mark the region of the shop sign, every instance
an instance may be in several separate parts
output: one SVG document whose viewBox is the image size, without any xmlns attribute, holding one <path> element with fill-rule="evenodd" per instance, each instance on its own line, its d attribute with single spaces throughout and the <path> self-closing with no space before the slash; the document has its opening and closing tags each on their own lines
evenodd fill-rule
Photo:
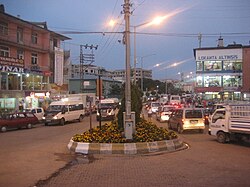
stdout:
<svg viewBox="0 0 250 187">
<path fill-rule="evenodd" d="M 9 66 L 5 65 L 0 65 L 0 71 L 5 72 L 9 72 L 20 73 L 24 73 L 24 68 L 20 67 Z"/>
<path fill-rule="evenodd" d="M 48 92 L 35 92 L 25 91 L 25 96 L 34 97 L 38 98 L 45 97 L 49 97 L 50 96 L 50 92 L 46 91 Z"/>
<path fill-rule="evenodd" d="M 53 73 L 49 71 L 45 71 L 43 72 L 44 76 L 51 76 L 52 74 Z"/>
<path fill-rule="evenodd" d="M 24 61 L 23 59 L 19 59 L 10 57 L 0 57 L 0 65 L 15 66 L 20 67 L 24 67 Z"/>
<path fill-rule="evenodd" d="M 242 58 L 242 49 L 221 49 L 219 50 L 197 50 L 196 53 L 196 61 L 214 61 L 219 60 L 217 61 L 228 60 L 241 60 Z"/>
</svg>

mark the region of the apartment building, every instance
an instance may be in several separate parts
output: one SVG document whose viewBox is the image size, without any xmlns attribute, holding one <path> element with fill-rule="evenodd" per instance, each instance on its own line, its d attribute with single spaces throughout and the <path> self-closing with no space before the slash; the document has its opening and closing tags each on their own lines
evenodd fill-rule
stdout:
<svg viewBox="0 0 250 187">
<path fill-rule="evenodd" d="M 50 94 L 50 83 L 55 83 L 59 85 L 63 84 L 64 51 L 60 47 L 61 41 L 71 39 L 67 37 L 49 30 L 48 30 L 46 22 L 29 22 L 17 17 L 10 15 L 6 13 L 3 4 L 0 7 L 0 110 L 12 110 L 24 107 L 32 107 L 40 105 Z"/>
</svg>

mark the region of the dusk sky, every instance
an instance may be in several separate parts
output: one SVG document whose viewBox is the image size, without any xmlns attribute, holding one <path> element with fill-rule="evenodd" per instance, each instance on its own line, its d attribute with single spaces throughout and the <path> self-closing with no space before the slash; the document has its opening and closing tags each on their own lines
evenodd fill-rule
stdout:
<svg viewBox="0 0 250 187">
<path fill-rule="evenodd" d="M 201 47 L 216 47 L 220 36 L 224 39 L 224 45 L 233 44 L 235 41 L 237 44 L 250 45 L 250 0 L 131 0 L 133 13 L 130 18 L 131 26 L 135 26 L 151 21 L 155 16 L 164 16 L 167 18 L 159 25 L 154 25 L 137 27 L 136 41 L 137 45 L 136 49 L 137 61 L 137 67 L 141 67 L 141 59 L 143 59 L 143 68 L 153 70 L 153 79 L 179 79 L 178 71 L 186 74 L 190 72 L 195 72 L 195 62 L 193 53 L 193 49 L 199 47 L 198 34 L 202 33 Z M 95 57 L 94 65 L 101 66 L 108 70 L 125 69 L 125 46 L 117 40 L 123 40 L 123 35 L 119 33 L 103 34 L 94 32 L 120 32 L 124 31 L 124 15 L 121 13 L 124 0 L 0 0 L 0 4 L 4 4 L 5 8 L 5 12 L 14 16 L 20 15 L 21 19 L 34 22 L 47 21 L 48 29 L 62 34 L 73 39 L 65 41 L 61 46 L 66 50 L 71 50 L 71 62 L 79 64 L 80 44 L 98 45 L 98 49 L 94 51 Z M 131 65 L 134 66 L 134 42 L 132 33 L 131 36 Z M 112 28 L 108 24 L 110 19 L 117 20 L 119 24 Z M 91 32 L 93 33 L 72 34 L 73 31 L 86 32 Z M 176 67 L 170 66 L 174 63 L 178 63 Z M 83 52 L 89 54 L 89 50 Z M 133 27 L 130 28 L 133 33 Z"/>
</svg>

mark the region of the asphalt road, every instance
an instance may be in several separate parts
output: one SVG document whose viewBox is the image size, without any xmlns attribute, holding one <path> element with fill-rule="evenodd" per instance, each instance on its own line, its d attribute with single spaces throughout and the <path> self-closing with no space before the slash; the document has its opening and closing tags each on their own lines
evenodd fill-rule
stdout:
<svg viewBox="0 0 250 187">
<path fill-rule="evenodd" d="M 192 132 L 181 134 L 180 138 L 189 144 L 190 148 L 186 150 L 170 153 L 162 152 L 158 154 L 140 155 L 131 156 L 125 155 L 93 155 L 86 157 L 68 153 L 67 145 L 70 139 L 74 134 L 83 132 L 89 128 L 89 118 L 85 118 L 82 123 L 73 123 L 62 126 L 48 126 L 38 125 L 36 128 L 11 131 L 0 134 L 0 166 L 0 186 L 6 186 L 10 187 L 15 186 L 25 187 L 37 185 L 38 186 L 95 186 L 144 186 L 238 186 L 250 186 L 249 174 L 250 172 L 250 146 L 237 143 L 225 144 L 218 143 L 215 138 L 208 135 Z M 98 125 L 93 116 L 93 126 Z M 160 126 L 167 126 L 166 123 L 161 123 Z M 71 163 L 65 167 L 66 163 Z"/>
</svg>

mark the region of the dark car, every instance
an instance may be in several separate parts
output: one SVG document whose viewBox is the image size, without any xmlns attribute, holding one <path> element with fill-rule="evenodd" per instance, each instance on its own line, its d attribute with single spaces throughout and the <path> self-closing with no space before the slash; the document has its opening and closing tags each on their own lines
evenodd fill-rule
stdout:
<svg viewBox="0 0 250 187">
<path fill-rule="evenodd" d="M 0 128 L 1 132 L 4 132 L 8 130 L 9 129 L 20 129 L 23 127 L 25 127 L 29 129 L 33 127 L 33 125 L 39 123 L 39 121 L 38 119 L 33 113 L 29 112 L 20 112 L 16 113 L 10 114 L 5 114 L 0 116 Z"/>
</svg>

